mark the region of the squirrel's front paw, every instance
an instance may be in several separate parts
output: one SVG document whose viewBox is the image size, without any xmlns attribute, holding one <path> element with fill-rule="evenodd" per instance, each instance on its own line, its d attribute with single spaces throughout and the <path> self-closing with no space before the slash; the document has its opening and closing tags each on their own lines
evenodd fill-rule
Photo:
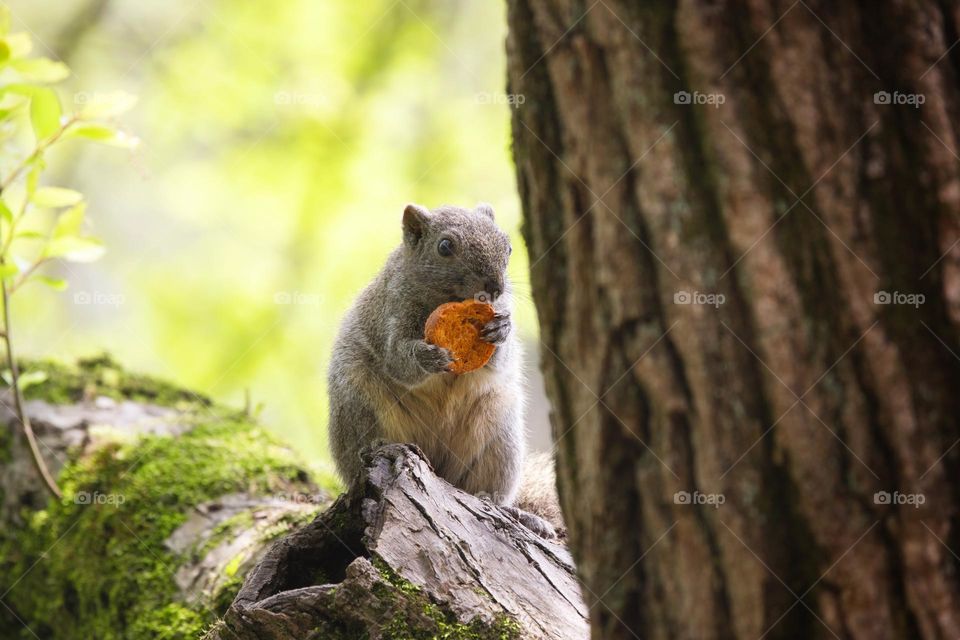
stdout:
<svg viewBox="0 0 960 640">
<path fill-rule="evenodd" d="M 511 329 L 511 322 L 509 313 L 498 313 L 481 329 L 480 338 L 484 341 L 491 344 L 501 344 L 507 340 Z"/>
<path fill-rule="evenodd" d="M 429 374 L 448 372 L 450 366 L 453 362 L 452 354 L 445 348 L 423 342 L 418 344 L 415 354 L 417 361 L 423 370 Z"/>
</svg>

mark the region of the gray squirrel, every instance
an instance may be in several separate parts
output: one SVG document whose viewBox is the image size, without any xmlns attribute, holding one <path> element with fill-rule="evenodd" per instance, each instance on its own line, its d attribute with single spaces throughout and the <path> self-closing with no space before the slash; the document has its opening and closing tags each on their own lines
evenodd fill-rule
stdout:
<svg viewBox="0 0 960 640">
<path fill-rule="evenodd" d="M 410 203 L 402 213 L 403 242 L 388 257 L 386 265 L 359 296 L 344 319 L 333 350 L 328 379 L 330 411 L 329 432 L 332 455 L 341 476 L 349 485 L 359 477 L 362 451 L 385 442 L 414 443 L 422 449 L 437 474 L 464 491 L 489 498 L 542 537 L 553 537 L 563 525 L 553 486 L 552 460 L 543 454 L 526 459 L 520 343 L 511 323 L 513 301 L 506 269 L 512 249 L 508 236 L 495 224 L 493 207 L 482 203 L 472 210 L 446 205 L 432 210 Z M 424 325 L 430 313 L 442 303 L 483 297 L 494 306 L 495 316 L 481 331 L 481 339 L 498 346 L 486 366 L 459 376 L 446 371 L 452 360 L 450 351 L 424 341 Z"/>
</svg>

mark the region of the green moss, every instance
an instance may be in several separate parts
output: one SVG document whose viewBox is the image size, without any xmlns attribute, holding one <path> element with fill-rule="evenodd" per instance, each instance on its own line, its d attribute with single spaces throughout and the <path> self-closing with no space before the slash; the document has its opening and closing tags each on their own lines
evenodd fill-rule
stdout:
<svg viewBox="0 0 960 640">
<path fill-rule="evenodd" d="M 381 599 L 397 598 L 400 593 L 407 601 L 404 608 L 397 607 L 399 613 L 382 630 L 384 640 L 515 640 L 521 637 L 521 627 L 514 619 L 505 615 L 496 619 L 492 624 L 476 619 L 466 624 L 459 622 L 452 613 L 431 601 L 421 588 L 399 576 L 381 559 L 375 556 L 371 561 L 389 586 L 383 584 L 375 585 L 374 590 Z M 409 608 L 411 604 L 424 615 L 416 619 L 403 614 L 403 609 Z"/>
<path fill-rule="evenodd" d="M 316 510 L 306 510 L 302 512 L 291 512 L 284 514 L 276 524 L 263 530 L 260 535 L 261 542 L 268 542 L 282 536 L 294 529 L 311 522 L 318 514 L 322 510 L 319 504 Z"/>
<path fill-rule="evenodd" d="M 210 400 L 193 392 L 147 376 L 127 372 L 107 355 L 81 360 L 74 365 L 68 365 L 49 360 L 37 361 L 25 361 L 18 364 L 22 372 L 41 370 L 48 375 L 44 382 L 28 387 L 24 394 L 27 399 L 40 399 L 59 404 L 75 403 L 85 397 L 105 396 L 120 400 L 125 399 L 173 407 L 188 408 L 192 406 L 211 406 Z"/>
<path fill-rule="evenodd" d="M 167 404 L 185 401 L 196 410 L 184 416 L 195 427 L 175 438 L 156 436 L 107 443 L 83 458 L 69 462 L 58 477 L 65 498 L 40 511 L 25 514 L 28 524 L 20 531 L 0 530 L 0 594 L 10 589 L 4 600 L 40 637 L 118 639 L 195 638 L 223 612 L 240 587 L 242 576 L 236 576 L 204 601 L 206 605 L 193 607 L 180 602 L 173 574 L 196 550 L 177 556 L 163 544 L 194 506 L 232 492 L 262 494 L 316 491 L 295 454 L 278 443 L 265 429 L 217 406 L 200 410 L 199 402 L 172 387 L 119 371 L 111 383 L 110 392 Z M 41 367 L 55 375 L 33 392 L 50 400 L 72 400 L 91 385 L 102 385 L 108 360 L 71 368 L 44 363 Z M 20 625 L 0 618 L 0 637 L 16 637 Z M 219 534 L 227 537 L 241 522 L 224 523 Z"/>
<path fill-rule="evenodd" d="M 143 617 L 132 622 L 130 628 L 130 637 L 139 638 L 153 638 L 157 640 L 194 640 L 202 634 L 207 626 L 203 617 L 196 612 L 176 603 L 163 606 L 153 611 L 146 612 Z"/>
<path fill-rule="evenodd" d="M 225 583 L 212 600 L 210 608 L 219 616 L 223 615 L 233 601 L 242 586 L 245 577 L 237 575 L 231 578 Z"/>
</svg>

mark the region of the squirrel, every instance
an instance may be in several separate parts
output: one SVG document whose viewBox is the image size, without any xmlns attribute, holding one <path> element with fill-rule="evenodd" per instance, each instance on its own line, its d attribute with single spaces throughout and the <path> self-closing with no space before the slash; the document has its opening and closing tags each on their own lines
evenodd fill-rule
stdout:
<svg viewBox="0 0 960 640">
<path fill-rule="evenodd" d="M 495 224 L 493 207 L 480 203 L 473 210 L 445 205 L 432 210 L 409 203 L 402 215 L 402 243 L 390 254 L 383 269 L 362 292 L 344 318 L 334 346 L 328 375 L 330 448 L 339 473 L 348 486 L 359 478 L 362 451 L 385 442 L 414 443 L 423 451 L 436 473 L 458 488 L 497 503 L 539 536 L 551 538 L 564 528 L 553 486 L 552 460 L 542 455 L 526 460 L 520 342 L 511 324 L 513 300 L 506 270 L 512 248 L 508 236 Z M 424 324 L 432 311 L 445 302 L 481 298 L 493 305 L 495 316 L 481 329 L 481 339 L 497 346 L 486 365 L 462 376 L 447 372 L 453 360 L 449 350 L 424 341 Z"/>
</svg>

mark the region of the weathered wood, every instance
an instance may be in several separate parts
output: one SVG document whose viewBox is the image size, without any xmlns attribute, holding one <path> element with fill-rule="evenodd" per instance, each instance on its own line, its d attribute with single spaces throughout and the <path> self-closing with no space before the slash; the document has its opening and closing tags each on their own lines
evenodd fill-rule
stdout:
<svg viewBox="0 0 960 640">
<path fill-rule="evenodd" d="M 220 624 L 207 638 L 211 640 L 237 640 L 303 638 L 406 637 L 394 626 L 401 620 L 407 634 L 448 632 L 459 638 L 469 629 L 483 637 L 513 637 L 562 640 L 588 638 L 587 613 L 571 559 L 565 547 L 536 536 L 495 505 L 456 489 L 434 474 L 418 449 L 409 445 L 387 445 L 368 457 L 362 481 L 310 524 L 280 540 L 250 575 Z"/>
</svg>

